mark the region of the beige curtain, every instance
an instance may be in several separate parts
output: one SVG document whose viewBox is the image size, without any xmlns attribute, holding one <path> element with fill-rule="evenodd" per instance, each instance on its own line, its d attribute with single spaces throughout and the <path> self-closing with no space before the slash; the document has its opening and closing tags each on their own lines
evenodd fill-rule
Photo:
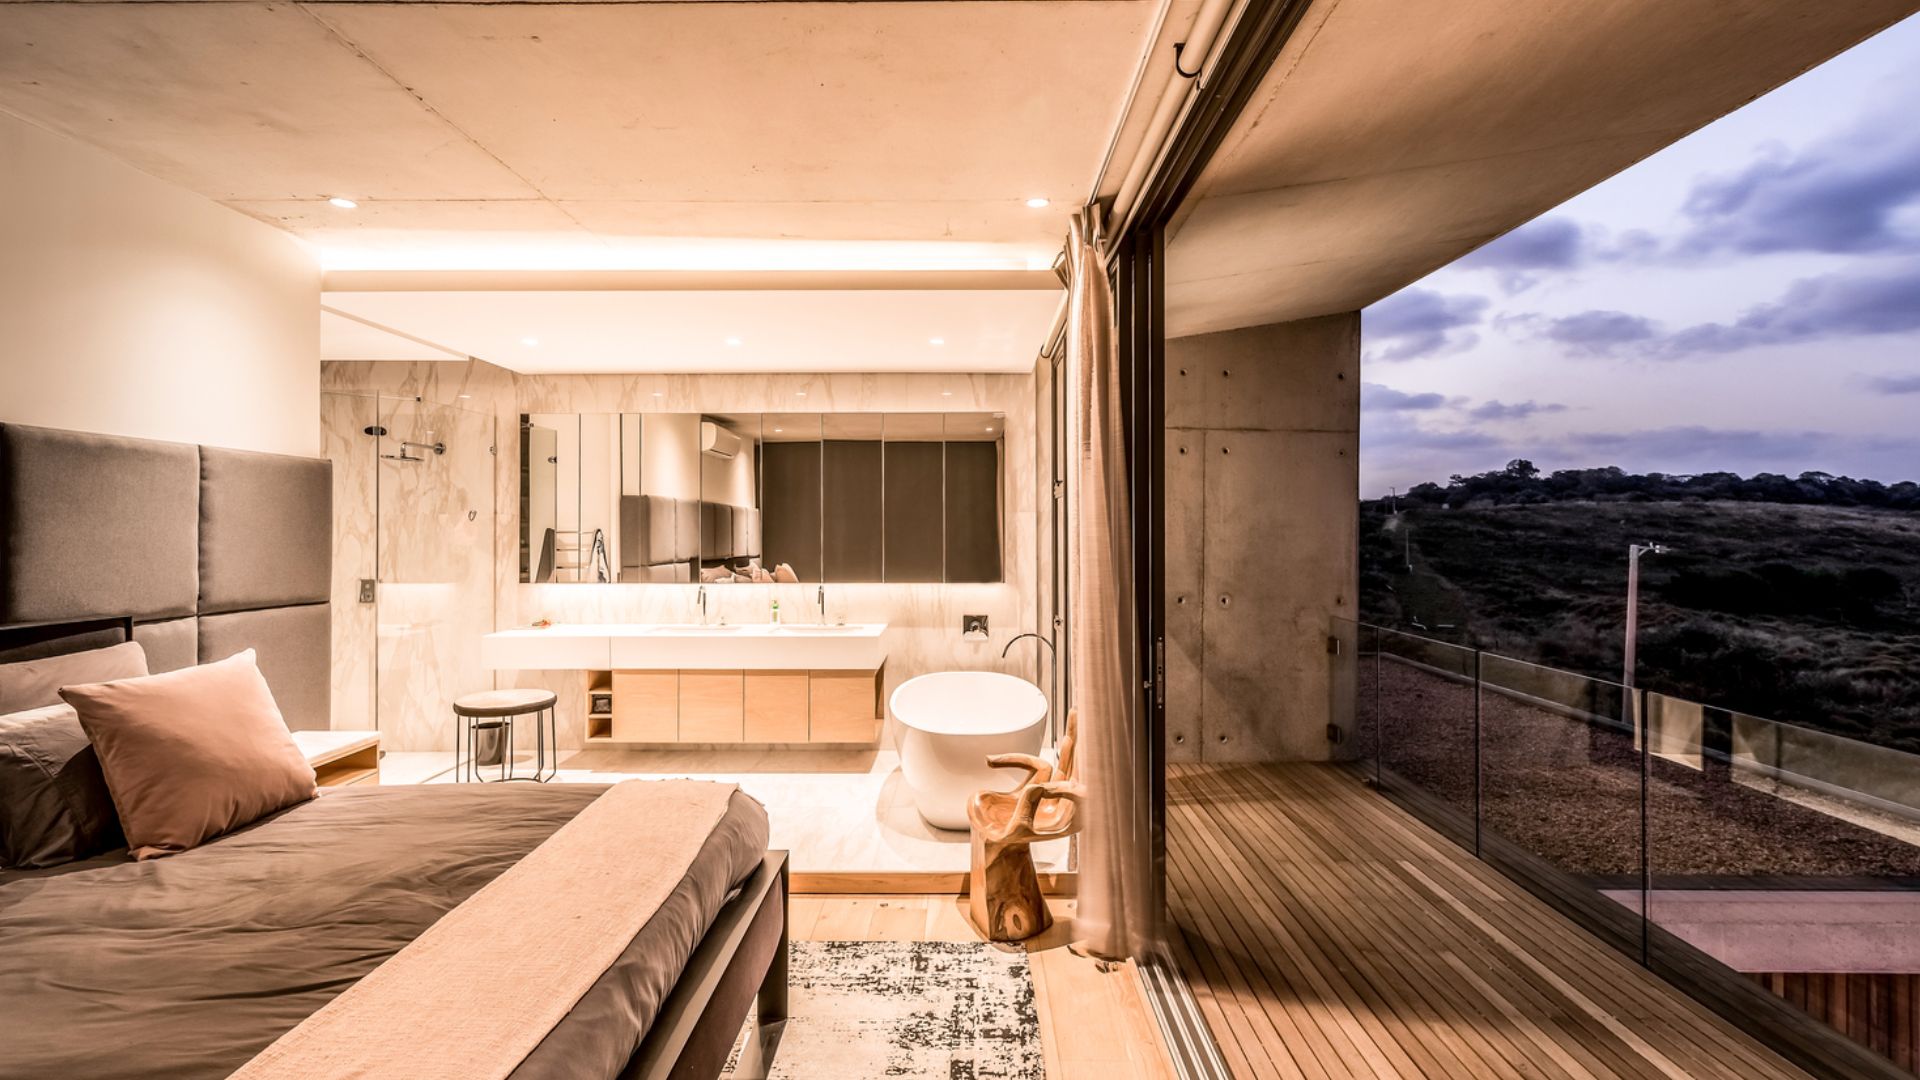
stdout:
<svg viewBox="0 0 1920 1080">
<path fill-rule="evenodd" d="M 1069 524 L 1073 700 L 1079 712 L 1079 760 L 1088 795 L 1080 864 L 1076 946 L 1085 953 L 1114 960 L 1133 956 L 1147 949 L 1154 921 L 1144 765 L 1136 753 L 1138 679 L 1128 492 L 1111 295 L 1106 270 L 1083 220 L 1075 220 L 1067 245 L 1071 268 L 1066 363 L 1072 397 L 1069 418 L 1074 467 Z"/>
</svg>

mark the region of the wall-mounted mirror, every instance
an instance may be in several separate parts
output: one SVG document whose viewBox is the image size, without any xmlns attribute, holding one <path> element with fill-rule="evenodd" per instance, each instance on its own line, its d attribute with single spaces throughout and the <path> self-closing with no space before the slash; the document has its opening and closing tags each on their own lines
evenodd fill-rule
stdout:
<svg viewBox="0 0 1920 1080">
<path fill-rule="evenodd" d="M 1002 580 L 1004 417 L 993 413 L 927 414 L 529 414 L 521 416 L 521 581 L 542 583 L 903 582 L 992 582 Z"/>
</svg>

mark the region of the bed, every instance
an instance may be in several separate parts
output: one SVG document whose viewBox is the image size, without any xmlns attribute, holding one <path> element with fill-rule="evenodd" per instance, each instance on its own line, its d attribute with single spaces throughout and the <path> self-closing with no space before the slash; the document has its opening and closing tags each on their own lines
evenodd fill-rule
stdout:
<svg viewBox="0 0 1920 1080">
<path fill-rule="evenodd" d="M 0 870 L 0 1002 L 8 1033 L 0 1077 L 227 1077 L 367 989 L 369 973 L 401 969 L 431 928 L 449 926 L 583 825 L 611 790 L 595 785 L 498 784 L 334 789 L 182 853 L 137 863 L 116 849 L 48 868 Z M 140 641 L 155 671 L 189 666 L 238 648 L 257 648 L 260 668 L 291 727 L 326 727 L 326 595 L 328 463 L 0 424 L 0 664 Z M 603 942 L 613 960 L 583 983 L 504 1074 L 515 1079 L 717 1077 L 749 1010 L 769 1025 L 786 1015 L 786 855 L 768 850 L 765 810 L 743 793 L 703 792 L 720 808 L 709 830 L 683 840 L 692 857 L 636 931 Z M 507 973 L 537 967 L 546 930 L 566 926 L 578 891 L 493 933 L 467 929 L 461 954 Z M 496 948 L 495 943 L 531 933 L 535 944 Z M 265 559 L 258 545 L 285 540 Z"/>
</svg>

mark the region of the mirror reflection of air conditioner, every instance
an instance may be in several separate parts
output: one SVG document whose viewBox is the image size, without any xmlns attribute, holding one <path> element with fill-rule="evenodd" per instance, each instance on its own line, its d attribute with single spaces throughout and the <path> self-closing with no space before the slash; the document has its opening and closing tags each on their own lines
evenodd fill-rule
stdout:
<svg viewBox="0 0 1920 1080">
<path fill-rule="evenodd" d="M 724 459 L 732 459 L 738 452 L 741 441 L 738 435 L 714 422 L 702 421 L 700 425 L 701 448 L 703 453 L 708 454 Z"/>
</svg>

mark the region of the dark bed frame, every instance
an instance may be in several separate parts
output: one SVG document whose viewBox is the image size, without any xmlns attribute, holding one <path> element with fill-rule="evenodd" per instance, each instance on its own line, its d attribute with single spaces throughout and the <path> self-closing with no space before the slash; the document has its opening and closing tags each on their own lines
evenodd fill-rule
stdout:
<svg viewBox="0 0 1920 1080">
<path fill-rule="evenodd" d="M 155 673 L 190 666 L 252 647 L 291 729 L 330 727 L 331 461 L 0 424 L 0 664 L 141 641 Z M 786 851 L 769 851 L 739 890 L 719 911 L 622 1072 L 619 1080 L 713 1080 L 721 1075 L 751 1004 L 756 1007 L 762 1051 L 769 1053 L 787 1016 L 789 871 Z"/>
</svg>

